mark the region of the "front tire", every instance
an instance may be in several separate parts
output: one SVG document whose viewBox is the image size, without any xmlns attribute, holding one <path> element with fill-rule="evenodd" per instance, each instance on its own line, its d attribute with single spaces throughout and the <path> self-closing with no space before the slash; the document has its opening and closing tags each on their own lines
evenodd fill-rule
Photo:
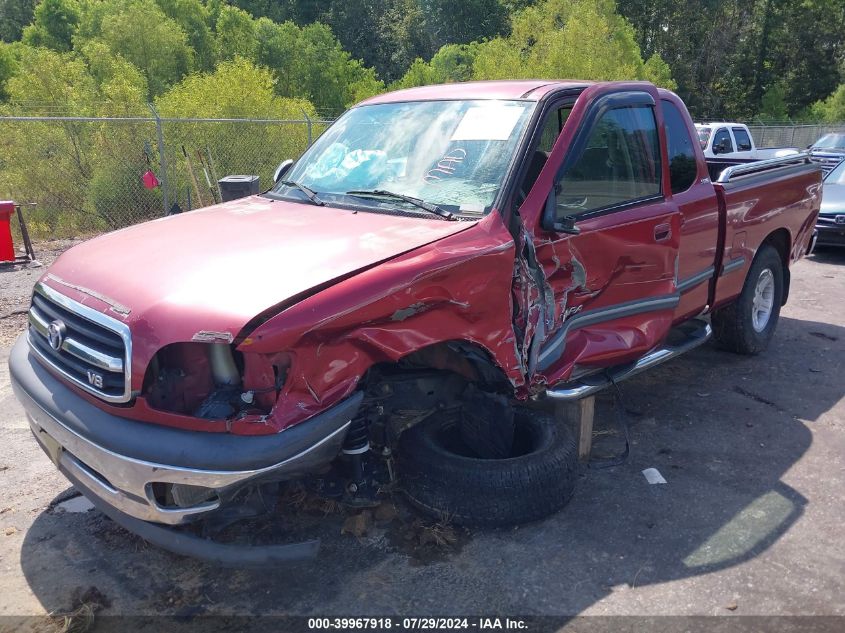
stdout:
<svg viewBox="0 0 845 633">
<path fill-rule="evenodd" d="M 784 284 L 783 264 L 779 253 L 770 245 L 763 245 L 757 252 L 744 283 L 742 291 L 737 300 L 730 305 L 713 312 L 711 319 L 714 339 L 721 348 L 740 354 L 751 355 L 759 354 L 767 348 L 775 330 L 783 300 Z"/>
</svg>

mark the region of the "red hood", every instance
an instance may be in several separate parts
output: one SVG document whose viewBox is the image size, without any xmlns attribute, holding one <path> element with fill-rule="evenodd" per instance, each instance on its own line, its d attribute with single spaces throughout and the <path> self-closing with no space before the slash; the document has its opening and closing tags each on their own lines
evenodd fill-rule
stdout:
<svg viewBox="0 0 845 633">
<path fill-rule="evenodd" d="M 472 226 L 465 222 L 449 222 L 347 210 L 286 202 L 254 196 L 175 216 L 148 222 L 92 239 L 66 252 L 51 267 L 44 281 L 61 292 L 127 322 L 150 354 L 168 342 L 191 340 L 199 331 L 227 332 L 235 336 L 244 325 L 264 311 L 322 285 Z M 130 310 L 127 316 L 109 307 L 102 299 Z"/>
</svg>

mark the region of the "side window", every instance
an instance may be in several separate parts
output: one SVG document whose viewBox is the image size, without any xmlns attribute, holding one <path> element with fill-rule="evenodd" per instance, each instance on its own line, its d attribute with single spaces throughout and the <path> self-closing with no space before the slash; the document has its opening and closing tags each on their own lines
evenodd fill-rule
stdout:
<svg viewBox="0 0 845 633">
<path fill-rule="evenodd" d="M 548 115 L 543 127 L 539 144 L 537 149 L 546 153 L 547 157 L 551 151 L 572 109 L 572 105 L 568 105 L 551 111 Z"/>
<path fill-rule="evenodd" d="M 683 116 L 675 104 L 669 101 L 663 100 L 662 104 L 667 142 L 671 189 L 672 193 L 677 193 L 687 190 L 694 182 L 697 176 L 697 166 L 693 143 Z"/>
<path fill-rule="evenodd" d="M 595 123 L 587 143 L 577 158 L 568 164 L 556 186 L 556 204 L 558 217 L 577 215 L 658 195 L 661 193 L 661 167 L 659 143 L 653 108 L 649 106 L 631 106 L 609 110 Z"/>
<path fill-rule="evenodd" d="M 714 154 L 721 153 L 721 154 L 734 152 L 734 149 L 730 134 L 727 128 L 720 128 L 715 134 L 712 144 L 713 152 Z"/>
<path fill-rule="evenodd" d="M 732 128 L 737 147 L 737 151 L 750 151 L 752 148 L 752 143 L 748 133 L 744 128 L 734 127 L 736 128 Z"/>
<path fill-rule="evenodd" d="M 544 122 L 539 142 L 534 152 L 528 157 L 529 163 L 521 189 L 523 198 L 527 196 L 544 166 L 555 143 L 572 109 L 572 104 L 551 110 Z"/>
</svg>

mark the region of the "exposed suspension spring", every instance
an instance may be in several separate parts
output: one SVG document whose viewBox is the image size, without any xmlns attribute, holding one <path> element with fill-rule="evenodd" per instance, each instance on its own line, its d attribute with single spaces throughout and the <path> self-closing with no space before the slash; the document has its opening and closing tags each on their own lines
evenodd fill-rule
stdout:
<svg viewBox="0 0 845 633">
<path fill-rule="evenodd" d="M 363 483 L 365 478 L 364 474 L 362 458 L 363 454 L 369 451 L 370 446 L 369 441 L 369 431 L 366 419 L 360 416 L 352 420 L 350 427 L 345 438 L 342 450 L 343 454 L 349 456 L 351 463 L 351 476 L 353 491 L 357 491 L 359 485 Z"/>
<path fill-rule="evenodd" d="M 369 430 L 365 419 L 359 417 L 352 420 L 349 430 L 347 432 L 342 449 L 343 453 L 349 455 L 359 455 L 369 451 Z"/>
</svg>

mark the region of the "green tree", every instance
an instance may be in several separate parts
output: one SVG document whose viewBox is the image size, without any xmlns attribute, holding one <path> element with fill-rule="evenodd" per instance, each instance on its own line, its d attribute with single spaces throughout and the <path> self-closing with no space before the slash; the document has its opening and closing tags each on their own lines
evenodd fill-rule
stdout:
<svg viewBox="0 0 845 633">
<path fill-rule="evenodd" d="M 420 4 L 425 16 L 425 24 L 432 41 L 432 46 L 437 49 L 447 44 L 464 43 L 491 38 L 506 34 L 509 24 L 509 18 L 507 10 L 499 0 L 464 0 L 457 2 L 450 0 L 421 0 Z"/>
<path fill-rule="evenodd" d="M 34 10 L 34 22 L 23 30 L 23 40 L 27 45 L 47 47 L 57 51 L 69 51 L 72 47 L 72 37 L 79 21 L 80 8 L 76 0 L 42 0 Z"/>
<path fill-rule="evenodd" d="M 2 140 L 2 153 L 15 159 L 0 162 L 0 182 L 19 198 L 38 203 L 30 218 L 31 229 L 35 235 L 75 235 L 81 232 L 100 231 L 140 219 L 139 210 L 149 208 L 158 194 L 149 191 L 140 196 L 126 196 L 123 178 L 131 172 L 136 187 L 143 169 L 142 152 L 145 139 L 153 130 L 144 124 L 127 123 L 118 127 L 97 122 L 71 121 L 52 122 L 34 121 L 11 126 L 5 131 Z M 37 115 L 69 114 L 88 116 L 138 114 L 144 111 L 145 88 L 141 74 L 125 61 L 107 55 L 105 49 L 87 49 L 91 65 L 80 55 L 21 45 L 16 49 L 19 72 L 7 81 L 9 100 L 3 112 Z"/>
<path fill-rule="evenodd" d="M 336 116 L 345 108 L 362 99 L 383 91 L 384 85 L 377 77 L 373 69 L 364 66 L 360 61 L 352 59 L 349 53 L 345 51 L 326 25 L 315 23 L 302 28 L 298 43 L 299 53 L 293 62 L 296 74 L 301 84 L 301 93 L 317 106 L 322 114 Z"/>
<path fill-rule="evenodd" d="M 653 77 L 648 76 L 658 69 L 665 72 L 665 67 L 657 57 L 646 66 L 634 37 L 634 30 L 626 20 L 615 12 L 615 3 L 611 0 L 547 0 L 520 12 L 514 17 L 511 34 L 505 38 L 497 38 L 481 46 L 474 65 L 476 79 L 518 78 L 578 78 L 611 80 L 653 78 L 660 80 L 668 87 L 674 87 L 674 83 L 662 71 Z"/>
<path fill-rule="evenodd" d="M 17 74 L 18 65 L 12 50 L 12 46 L 8 44 L 0 42 L 0 104 L 9 99 L 9 94 L 7 88 L 7 83 L 13 76 Z"/>
<path fill-rule="evenodd" d="M 257 19 L 255 27 L 256 43 L 256 60 L 259 65 L 269 68 L 273 73 L 276 80 L 275 85 L 275 93 L 281 96 L 301 96 L 305 94 L 301 86 L 295 62 L 299 54 L 299 40 L 301 35 L 300 28 L 292 22 L 276 23 L 265 17 Z"/>
<path fill-rule="evenodd" d="M 159 95 L 191 71 L 193 67 L 193 50 L 188 43 L 186 34 L 175 21 L 167 17 L 153 0 L 132 0 L 127 3 L 120 2 L 121 8 L 102 17 L 99 37 L 108 47 L 112 54 L 119 55 L 142 71 L 146 77 L 151 97 Z"/>
<path fill-rule="evenodd" d="M 221 60 L 230 60 L 237 56 L 243 57 L 254 61 L 256 53 L 256 44 L 255 23 L 251 15 L 242 10 L 232 6 L 223 6 L 216 21 L 217 43 Z"/>
<path fill-rule="evenodd" d="M 180 148 L 171 161 L 170 181 L 175 191 L 184 191 L 191 185 L 190 168 L 198 168 L 194 156 L 198 150 L 211 155 L 220 176 L 230 173 L 256 173 L 264 184 L 270 183 L 273 169 L 284 159 L 296 157 L 305 149 L 307 142 L 307 127 L 301 124 L 236 124 L 221 122 L 168 124 L 166 131 L 170 148 Z M 304 98 L 281 98 L 273 92 L 274 79 L 270 71 L 240 57 L 233 60 L 221 62 L 213 73 L 193 74 L 156 100 L 156 107 L 163 117 L 302 119 L 304 113 L 313 118 L 317 116 L 314 107 Z M 210 191 L 205 190 L 200 192 L 204 202 L 211 201 Z M 183 146 L 194 163 L 189 164 L 181 152 Z M 198 182 L 205 183 L 204 178 L 195 173 Z"/>
<path fill-rule="evenodd" d="M 434 56 L 428 64 L 421 59 L 417 58 L 402 78 L 391 86 L 392 89 L 404 88 L 439 83 L 447 83 L 467 81 L 474 79 L 474 63 L 483 44 L 476 43 L 468 44 L 455 44 L 443 46 Z"/>
<path fill-rule="evenodd" d="M 19 40 L 22 34 L 23 28 L 31 22 L 33 17 L 36 1 L 34 0 L 0 0 L 0 41 L 11 42 Z"/>
<path fill-rule="evenodd" d="M 811 106 L 810 113 L 814 119 L 831 123 L 842 123 L 845 119 L 845 83 L 843 83 L 828 97 L 815 103 Z"/>
<path fill-rule="evenodd" d="M 210 25 L 210 17 L 207 7 L 199 0 L 155 0 L 159 6 L 166 15 L 177 23 L 187 35 L 189 45 L 193 48 L 196 68 L 203 71 L 212 70 L 217 60 L 216 42 Z"/>
</svg>

